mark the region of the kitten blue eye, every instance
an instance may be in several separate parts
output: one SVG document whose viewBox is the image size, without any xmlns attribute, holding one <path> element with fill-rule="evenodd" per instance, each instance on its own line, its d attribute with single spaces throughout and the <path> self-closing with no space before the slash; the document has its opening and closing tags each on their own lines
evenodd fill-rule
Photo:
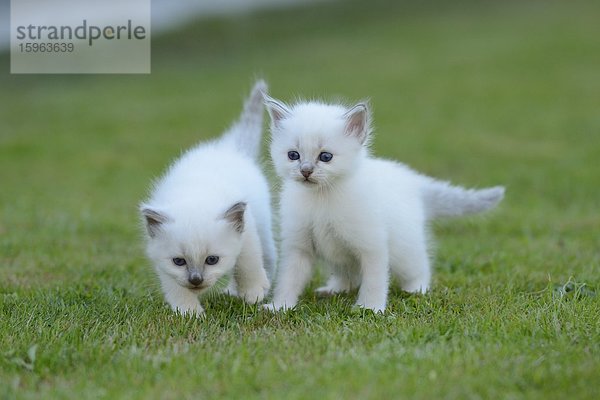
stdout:
<svg viewBox="0 0 600 400">
<path fill-rule="evenodd" d="M 187 264 L 186 259 L 177 257 L 172 259 L 173 264 L 175 264 L 177 266 L 183 266 Z"/>
<path fill-rule="evenodd" d="M 299 153 L 295 151 L 289 151 L 288 153 L 288 157 L 290 160 L 294 160 L 294 161 L 299 159 L 300 157 Z"/>
<path fill-rule="evenodd" d="M 219 262 L 219 258 L 218 256 L 210 255 L 205 259 L 205 263 L 208 265 L 214 265 L 218 263 Z"/>
<path fill-rule="evenodd" d="M 333 156 L 331 153 L 327 152 L 321 152 L 319 155 L 319 160 L 323 162 L 328 162 L 332 160 Z"/>
</svg>

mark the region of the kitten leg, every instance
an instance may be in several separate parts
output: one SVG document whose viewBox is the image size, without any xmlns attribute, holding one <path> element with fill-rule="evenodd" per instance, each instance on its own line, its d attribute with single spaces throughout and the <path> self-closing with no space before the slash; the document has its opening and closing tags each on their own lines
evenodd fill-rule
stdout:
<svg viewBox="0 0 600 400">
<path fill-rule="evenodd" d="M 384 312 L 386 307 L 388 289 L 389 285 L 389 257 L 386 249 L 379 249 L 379 252 L 372 252 L 361 254 L 361 259 L 362 281 L 360 288 L 356 305 L 365 308 L 373 310 L 375 312 Z"/>
<path fill-rule="evenodd" d="M 175 312 L 182 314 L 200 315 L 204 314 L 204 310 L 198 299 L 198 294 L 180 285 L 170 277 L 164 274 L 159 272 L 158 275 L 161 283 L 161 287 L 167 302 Z"/>
<path fill-rule="evenodd" d="M 271 304 L 265 304 L 265 308 L 274 311 L 296 307 L 299 297 L 311 277 L 314 255 L 314 246 L 311 234 L 310 214 L 304 204 L 296 204 L 296 196 L 291 195 L 288 188 L 284 187 L 281 197 L 281 232 L 282 242 L 281 247 L 282 255 L 279 267 L 273 298 Z"/>
<path fill-rule="evenodd" d="M 275 243 L 273 236 L 271 223 L 268 220 L 268 224 L 263 224 L 259 225 L 259 235 L 261 240 L 263 255 L 264 267 L 270 280 L 274 278 L 276 266 L 277 253 Z"/>
<path fill-rule="evenodd" d="M 297 303 L 300 295 L 311 277 L 313 257 L 307 251 L 295 248 L 283 254 L 283 263 L 280 267 L 277 283 L 275 287 L 273 300 L 271 304 L 266 304 L 265 307 L 273 311 L 293 308 Z"/>
<path fill-rule="evenodd" d="M 271 214 L 268 209 L 266 210 L 261 210 L 264 212 L 259 212 L 256 218 L 256 227 L 262 247 L 263 261 L 265 270 L 270 281 L 274 278 L 276 266 L 277 252 L 273 235 L 273 230 L 271 218 Z"/>
<path fill-rule="evenodd" d="M 346 276 L 333 272 L 330 276 L 325 286 L 320 287 L 315 290 L 315 292 L 318 296 L 325 297 L 334 295 L 340 293 L 348 292 L 353 289 L 350 279 Z"/>
<path fill-rule="evenodd" d="M 270 287 L 270 283 L 263 265 L 263 257 L 260 239 L 256 230 L 252 227 L 248 227 L 244 234 L 245 234 L 244 242 L 235 269 L 234 277 L 238 295 L 247 302 L 252 304 L 262 301 L 265 296 L 268 292 Z"/>
<path fill-rule="evenodd" d="M 224 288 L 223 293 L 227 294 L 228 295 L 237 297 L 238 296 L 237 287 L 234 277 L 231 277 L 226 288 Z"/>
<path fill-rule="evenodd" d="M 411 269 L 410 273 L 405 273 L 401 275 L 400 284 L 401 288 L 405 291 L 413 293 L 425 293 L 429 289 L 431 277 L 430 264 L 428 255 L 425 250 L 421 252 L 411 255 L 410 260 Z"/>
<path fill-rule="evenodd" d="M 422 276 L 417 278 L 410 281 L 406 281 L 401 283 L 401 288 L 406 292 L 423 294 L 427 292 L 429 288 L 430 282 L 430 278 L 428 277 Z"/>
<path fill-rule="evenodd" d="M 395 258 L 396 260 L 391 263 L 391 269 L 398 278 L 401 288 L 405 291 L 415 293 L 424 293 L 429 289 L 431 277 L 430 261 L 426 246 L 426 241 L 423 236 L 422 238 L 418 238 L 410 245 L 404 246 L 401 248 L 396 248 L 398 251 Z"/>
</svg>

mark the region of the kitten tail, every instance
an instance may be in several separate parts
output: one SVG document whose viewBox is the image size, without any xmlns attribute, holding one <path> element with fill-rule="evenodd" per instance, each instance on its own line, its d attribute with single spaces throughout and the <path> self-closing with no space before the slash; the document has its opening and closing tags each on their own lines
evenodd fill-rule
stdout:
<svg viewBox="0 0 600 400">
<path fill-rule="evenodd" d="M 428 218 L 433 219 L 439 217 L 451 217 L 479 213 L 493 208 L 503 199 L 505 191 L 505 187 L 499 186 L 479 190 L 473 189 L 467 189 L 457 186 L 453 186 L 447 182 L 439 181 L 431 179 L 427 179 L 422 187 L 422 192 Z"/>
<path fill-rule="evenodd" d="M 263 94 L 267 93 L 268 88 L 266 83 L 262 80 L 258 80 L 254 85 L 249 96 L 246 100 L 244 104 L 243 110 L 239 118 L 228 130 L 224 136 L 223 140 L 230 141 L 235 148 L 242 153 L 247 155 L 256 160 L 258 157 L 261 145 L 264 106 L 263 105 Z"/>
</svg>

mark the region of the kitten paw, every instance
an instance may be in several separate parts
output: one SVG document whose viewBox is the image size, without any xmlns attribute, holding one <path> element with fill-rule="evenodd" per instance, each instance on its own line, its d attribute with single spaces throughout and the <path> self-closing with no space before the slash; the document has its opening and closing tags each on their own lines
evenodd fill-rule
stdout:
<svg viewBox="0 0 600 400">
<path fill-rule="evenodd" d="M 174 312 L 180 315 L 187 316 L 194 316 L 199 317 L 204 316 L 205 312 L 202 306 L 198 303 L 199 304 L 195 304 L 187 306 L 173 306 L 171 307 Z"/>
<path fill-rule="evenodd" d="M 277 304 L 271 303 L 269 304 L 264 304 L 262 305 L 263 309 L 267 310 L 271 312 L 277 312 L 289 310 L 293 308 L 294 307 L 289 307 L 284 304 Z"/>
<path fill-rule="evenodd" d="M 358 310 L 370 310 L 374 312 L 375 313 L 384 313 L 386 308 L 385 304 L 372 304 L 368 305 L 363 303 L 364 302 L 357 302 L 353 307 L 353 309 Z"/>
<path fill-rule="evenodd" d="M 406 282 L 402 283 L 401 288 L 405 291 L 411 293 L 420 294 L 424 294 L 428 292 L 429 288 L 429 282 L 427 281 L 420 280 L 416 280 L 414 281 Z"/>
<path fill-rule="evenodd" d="M 269 289 L 269 285 L 264 286 L 260 286 L 252 287 L 253 288 L 242 289 L 240 288 L 237 295 L 245 301 L 251 304 L 255 304 L 262 301 L 268 293 Z"/>
<path fill-rule="evenodd" d="M 251 304 L 254 304 L 262 301 L 266 297 L 269 292 L 270 288 L 270 283 L 266 275 L 267 274 L 263 274 L 262 279 L 260 279 L 259 283 L 254 285 L 250 287 L 240 287 L 238 282 L 237 295 L 245 301 Z"/>
<path fill-rule="evenodd" d="M 222 293 L 227 294 L 227 295 L 236 297 L 239 296 L 235 282 L 234 282 L 232 278 L 227 287 L 222 290 Z"/>
<path fill-rule="evenodd" d="M 352 290 L 352 286 L 350 282 L 346 277 L 342 277 L 335 274 L 332 274 L 327 281 L 325 285 L 315 290 L 315 294 L 320 297 L 327 297 L 335 295 L 341 293 L 346 293 Z"/>
<path fill-rule="evenodd" d="M 344 293 L 346 292 L 346 290 L 327 285 L 322 287 L 317 288 L 314 292 L 318 297 L 328 297 L 333 296 L 337 294 Z"/>
</svg>

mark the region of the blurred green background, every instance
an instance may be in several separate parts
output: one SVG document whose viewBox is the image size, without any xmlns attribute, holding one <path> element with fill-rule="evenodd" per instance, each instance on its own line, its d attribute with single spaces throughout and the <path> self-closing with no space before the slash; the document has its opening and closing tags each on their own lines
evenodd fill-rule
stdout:
<svg viewBox="0 0 600 400">
<path fill-rule="evenodd" d="M 148 75 L 9 75 L 9 55 L 0 55 L 0 254 L 0 395 L 10 397 L 201 397 L 379 398 L 383 396 L 423 398 L 563 397 L 595 398 L 600 377 L 600 306 L 595 291 L 600 281 L 600 190 L 600 3 L 596 1 L 374 1 L 329 2 L 204 19 L 152 38 L 152 73 Z M 374 109 L 375 155 L 400 160 L 422 172 L 466 186 L 507 185 L 507 197 L 498 210 L 483 218 L 441 222 L 434 229 L 438 239 L 433 291 L 425 297 L 393 292 L 387 316 L 354 315 L 350 312 L 353 296 L 319 301 L 308 291 L 298 312 L 274 317 L 222 295 L 209 299 L 207 321 L 176 318 L 164 306 L 142 248 L 136 208 L 152 181 L 175 156 L 199 140 L 218 135 L 238 114 L 244 97 L 257 76 L 268 80 L 273 96 L 290 101 L 299 97 L 351 101 L 369 98 Z"/>
</svg>

